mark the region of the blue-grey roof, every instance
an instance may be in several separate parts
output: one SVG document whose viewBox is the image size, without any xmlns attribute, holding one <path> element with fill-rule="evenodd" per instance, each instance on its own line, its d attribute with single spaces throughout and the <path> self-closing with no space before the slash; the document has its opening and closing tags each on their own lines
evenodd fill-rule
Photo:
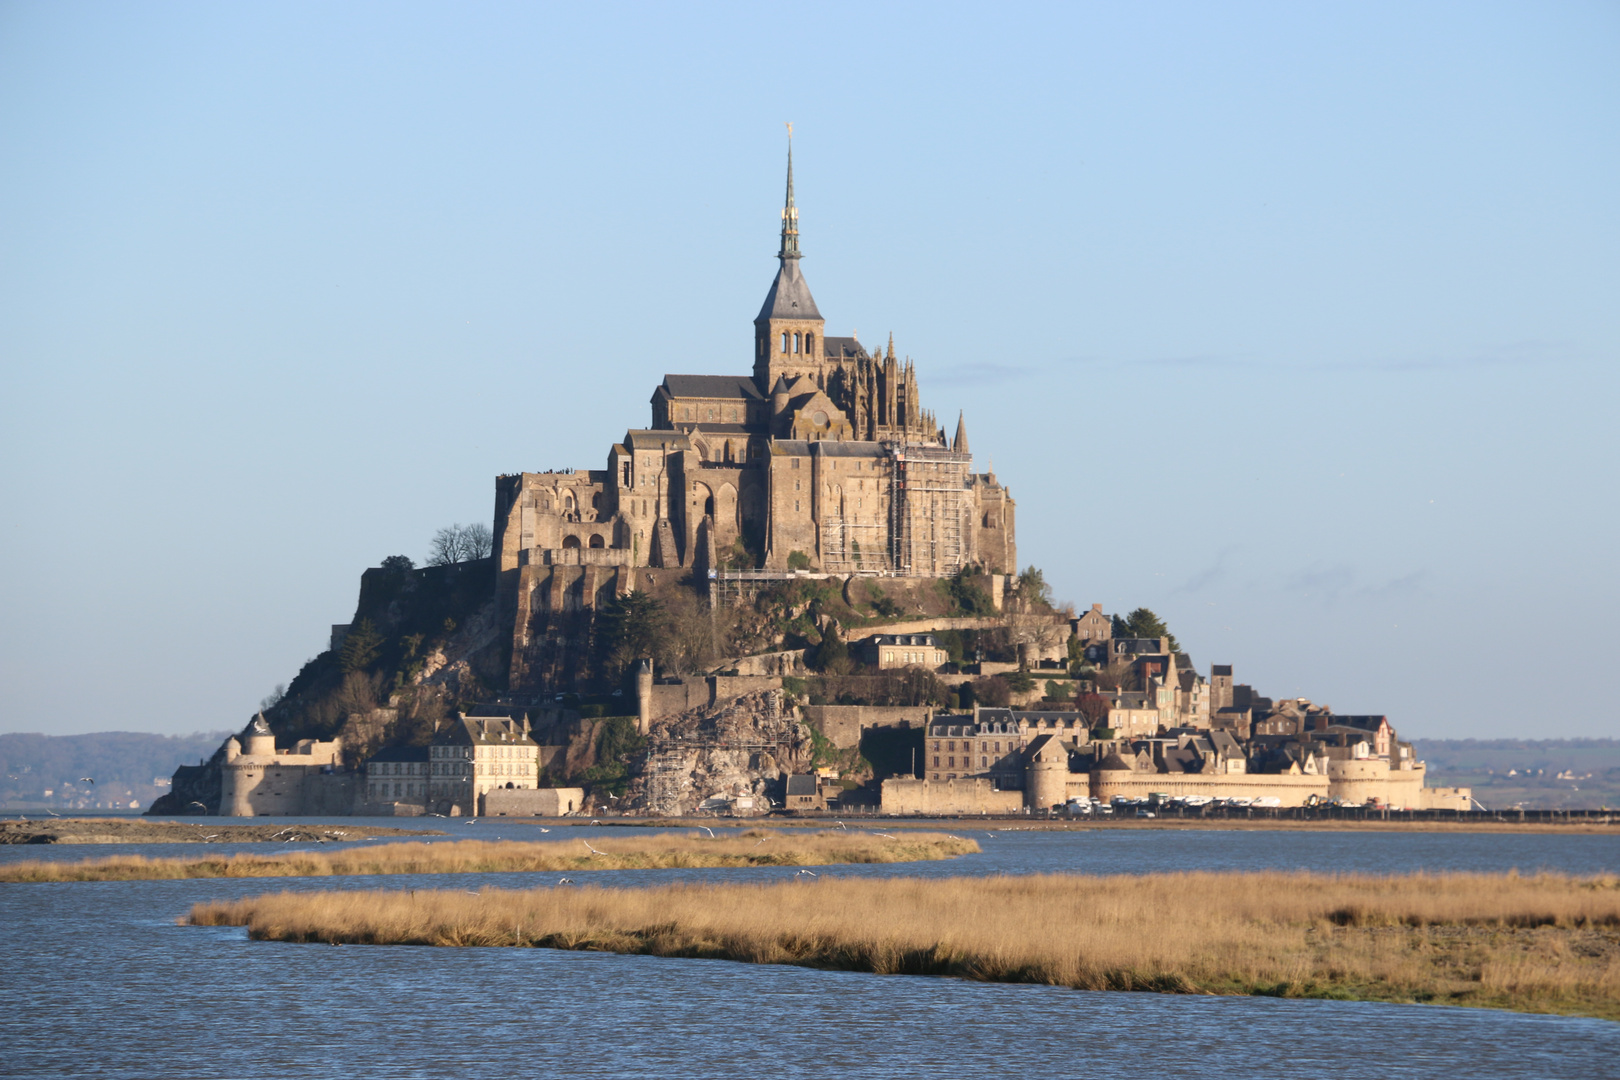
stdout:
<svg viewBox="0 0 1620 1080">
<path fill-rule="evenodd" d="M 383 749 L 374 754 L 367 763 L 390 762 L 425 762 L 429 760 L 429 748 L 425 746 L 418 747 L 396 746 Z"/>
<path fill-rule="evenodd" d="M 797 258 L 782 259 L 782 265 L 766 297 L 756 321 L 775 319 L 822 319 L 806 281 L 800 272 Z"/>
<path fill-rule="evenodd" d="M 742 376 L 666 374 L 661 387 L 673 398 L 729 398 L 762 401 L 763 397 L 750 377 Z"/>
</svg>

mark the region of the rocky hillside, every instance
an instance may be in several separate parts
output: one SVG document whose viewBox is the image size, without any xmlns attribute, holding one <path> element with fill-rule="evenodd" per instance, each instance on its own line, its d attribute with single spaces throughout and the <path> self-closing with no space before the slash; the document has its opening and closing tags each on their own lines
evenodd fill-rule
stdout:
<svg viewBox="0 0 1620 1080">
<path fill-rule="evenodd" d="M 809 772 L 815 759 L 815 741 L 809 728 L 799 720 L 796 709 L 784 708 L 781 691 L 766 691 L 672 716 L 656 724 L 622 800 L 630 811 L 662 816 L 680 816 L 694 812 L 709 797 L 756 796 L 756 807 L 761 813 L 769 809 L 768 799 L 782 802 L 780 774 Z"/>
</svg>

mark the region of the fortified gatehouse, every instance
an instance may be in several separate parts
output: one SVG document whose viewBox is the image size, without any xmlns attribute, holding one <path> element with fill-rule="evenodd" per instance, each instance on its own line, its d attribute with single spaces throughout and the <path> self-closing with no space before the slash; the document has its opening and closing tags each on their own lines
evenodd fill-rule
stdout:
<svg viewBox="0 0 1620 1080">
<path fill-rule="evenodd" d="M 802 270 L 790 147 L 777 272 L 753 324 L 751 375 L 666 375 L 652 394 L 649 427 L 630 430 L 610 448 L 603 470 L 508 474 L 497 479 L 494 532 L 502 615 L 514 619 L 512 686 L 526 682 L 523 655 L 539 616 L 592 610 L 615 596 L 692 574 L 817 572 L 926 577 L 949 576 L 972 564 L 992 573 L 1016 570 L 1014 500 L 991 472 L 975 473 L 963 416 L 950 436 L 923 405 L 915 365 L 888 347 L 870 352 L 854 337 L 830 337 Z"/>
</svg>

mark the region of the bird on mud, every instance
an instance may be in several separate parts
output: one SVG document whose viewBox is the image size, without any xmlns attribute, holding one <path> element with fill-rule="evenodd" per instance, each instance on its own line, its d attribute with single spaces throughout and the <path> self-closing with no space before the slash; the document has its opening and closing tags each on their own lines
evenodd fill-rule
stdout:
<svg viewBox="0 0 1620 1080">
<path fill-rule="evenodd" d="M 591 855 L 604 855 L 608 854 L 598 850 L 593 847 L 586 841 L 582 839 L 582 842 L 586 847 Z"/>
</svg>

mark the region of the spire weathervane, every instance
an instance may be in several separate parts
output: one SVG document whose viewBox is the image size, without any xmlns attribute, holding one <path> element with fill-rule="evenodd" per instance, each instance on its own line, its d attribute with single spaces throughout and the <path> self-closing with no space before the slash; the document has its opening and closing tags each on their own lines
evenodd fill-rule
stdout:
<svg viewBox="0 0 1620 1080">
<path fill-rule="evenodd" d="M 792 133 L 792 123 L 786 122 L 789 139 L 785 204 L 782 213 L 781 245 L 778 256 L 786 266 L 786 260 L 801 258 L 798 241 L 798 232 L 797 211 L 794 198 L 791 143 Z"/>
</svg>

